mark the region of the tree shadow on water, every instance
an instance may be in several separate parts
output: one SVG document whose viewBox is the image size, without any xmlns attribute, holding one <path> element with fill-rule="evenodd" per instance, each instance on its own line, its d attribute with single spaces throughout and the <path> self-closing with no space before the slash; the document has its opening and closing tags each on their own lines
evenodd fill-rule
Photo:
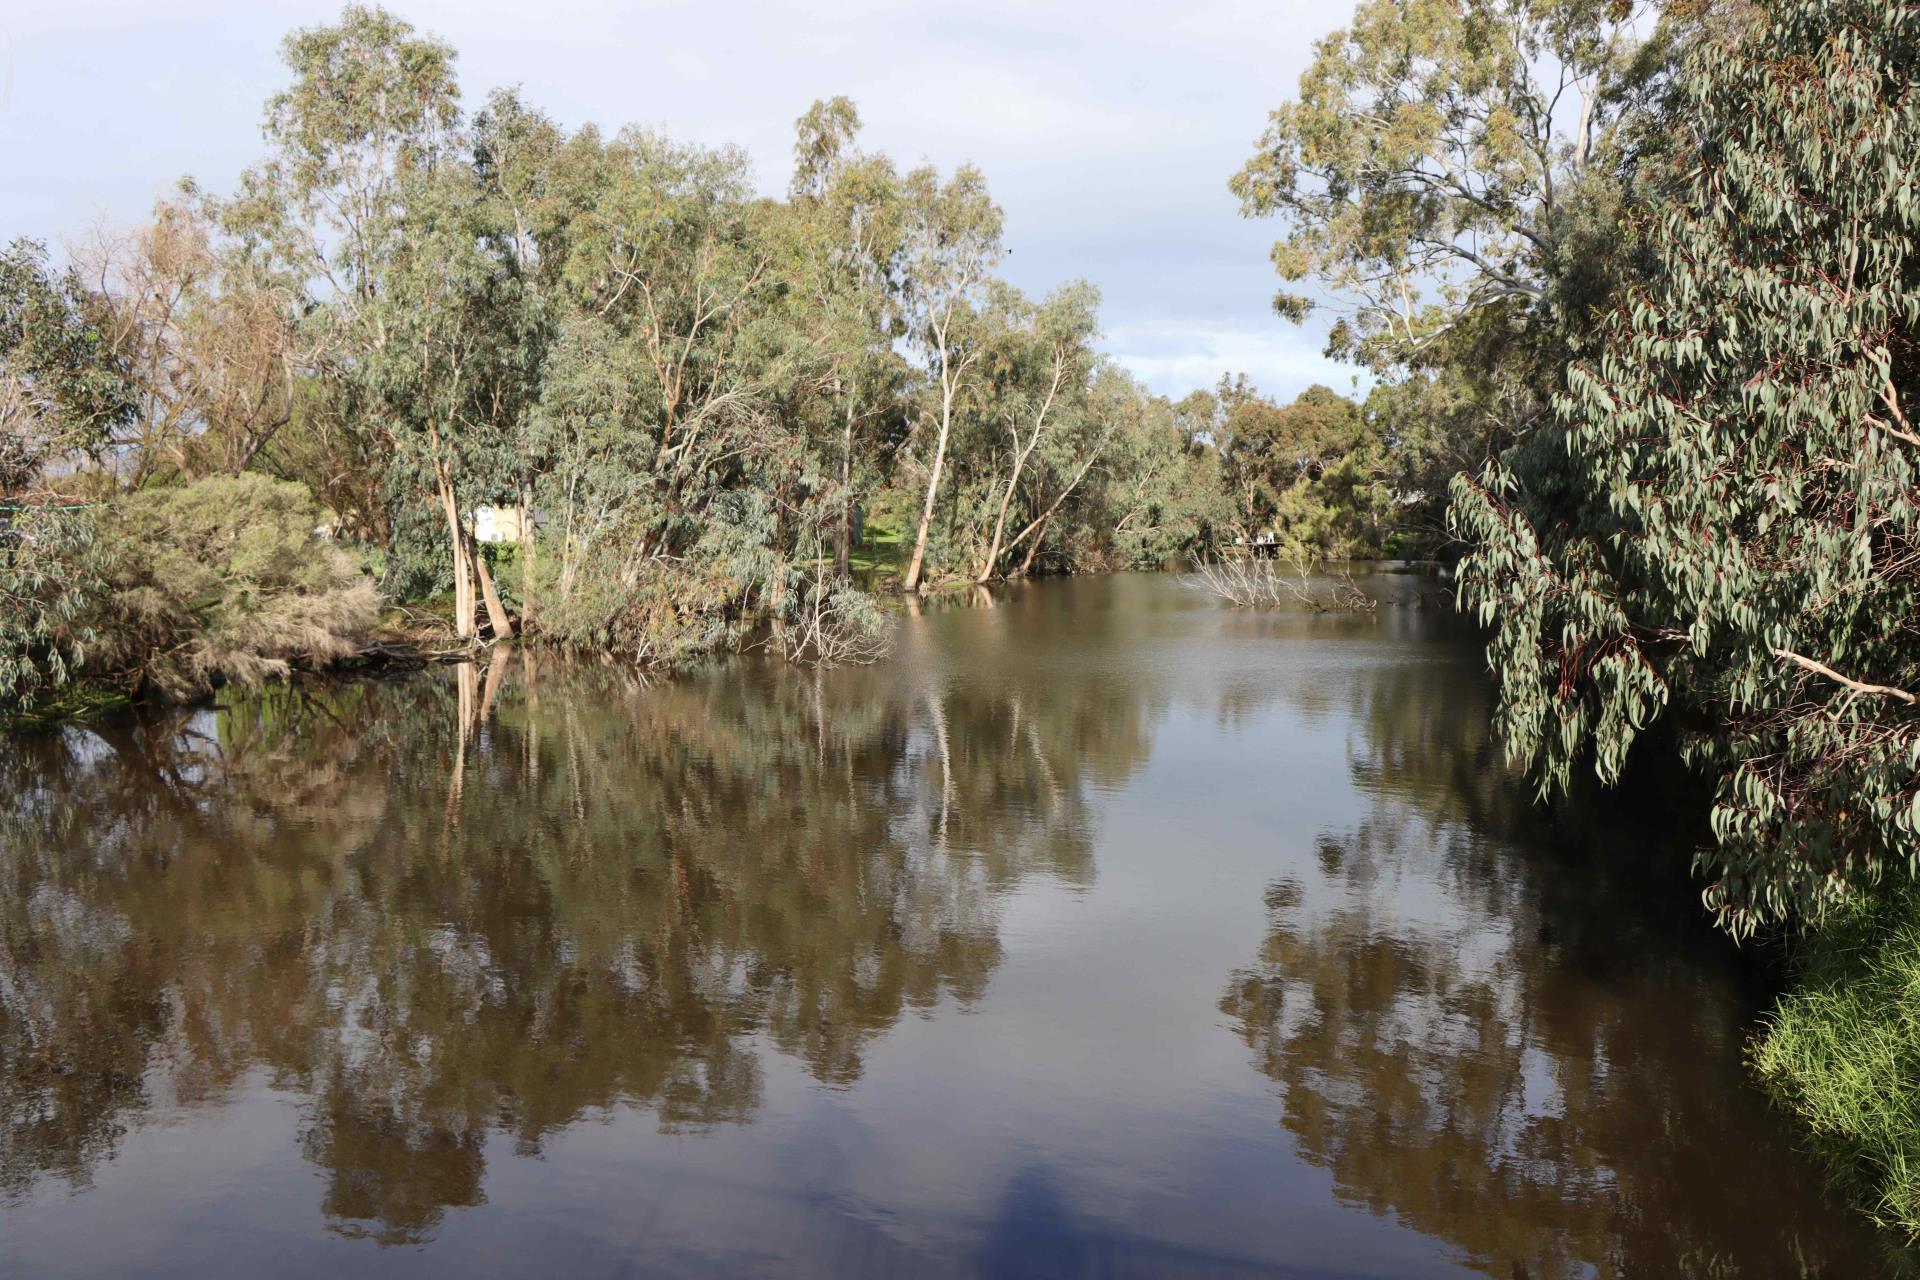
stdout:
<svg viewBox="0 0 1920 1280">
<path fill-rule="evenodd" d="M 1261 1071 L 1279 1085 L 1279 1120 L 1303 1159 L 1332 1173 L 1336 1198 L 1448 1243 L 1465 1266 L 1497 1280 L 1586 1280 L 1590 1277 L 1870 1276 L 1911 1273 L 1906 1259 L 1886 1257 L 1860 1224 L 1824 1198 L 1819 1178 L 1743 1075 L 1740 1053 L 1756 1007 L 1747 973 L 1687 899 L 1684 871 L 1695 836 L 1683 797 L 1632 786 L 1546 811 L 1530 803 L 1523 783 L 1502 766 L 1483 681 L 1386 665 L 1354 692 L 1351 771 L 1369 803 L 1272 882 L 1266 895 L 1267 935 L 1251 962 L 1229 975 L 1220 1005 Z"/>
</svg>

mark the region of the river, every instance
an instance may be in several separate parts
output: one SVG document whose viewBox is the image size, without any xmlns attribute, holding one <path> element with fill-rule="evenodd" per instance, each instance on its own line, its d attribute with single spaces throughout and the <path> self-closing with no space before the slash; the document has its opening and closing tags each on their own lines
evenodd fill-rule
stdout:
<svg viewBox="0 0 1920 1280">
<path fill-rule="evenodd" d="M 1164 575 L 1040 583 L 903 617 L 888 662 L 813 674 L 749 657 L 655 684 L 526 652 L 400 679 L 302 685 L 0 743 L 0 1276 L 736 1276 L 1863 1277 L 1887 1270 L 1882 1246 L 1840 1206 L 1741 1068 L 1765 985 L 1702 920 L 1684 870 L 1699 815 L 1643 789 L 1551 814 L 1535 808 L 1487 735 L 1491 695 L 1474 637 L 1419 578 L 1374 577 L 1377 614 L 1240 613 Z"/>
</svg>

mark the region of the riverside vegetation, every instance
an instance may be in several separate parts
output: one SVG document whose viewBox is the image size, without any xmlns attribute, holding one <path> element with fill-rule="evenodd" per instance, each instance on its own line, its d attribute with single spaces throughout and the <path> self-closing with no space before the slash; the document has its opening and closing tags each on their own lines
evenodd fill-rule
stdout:
<svg viewBox="0 0 1920 1280">
<path fill-rule="evenodd" d="M 335 24 L 294 32 L 283 44 L 290 81 L 265 107 L 265 156 L 223 197 L 184 183 L 145 226 L 76 244 L 58 266 L 41 244 L 15 241 L 0 268 L 0 701 L 44 707 L 72 681 L 176 698 L 359 652 L 385 601 L 441 623 L 457 641 L 525 635 L 643 667 L 679 666 L 703 654 L 761 644 L 796 662 L 831 662 L 874 654 L 885 619 L 856 578 L 862 559 L 909 591 L 1211 555 L 1223 541 L 1277 535 L 1305 556 L 1376 551 L 1389 534 L 1384 441 L 1357 405 L 1320 388 L 1283 407 L 1236 379 L 1173 404 L 1098 354 L 1097 290 L 1077 281 L 1035 300 L 999 279 L 1003 218 L 978 170 L 901 169 L 859 146 L 859 116 L 847 99 L 817 102 L 798 122 L 791 186 L 784 200 L 757 196 L 744 154 L 679 143 L 643 128 L 568 130 L 510 91 L 463 112 L 452 49 L 385 11 L 349 6 Z M 522 512 L 515 543 L 479 543 L 476 511 Z"/>
<path fill-rule="evenodd" d="M 462 113 L 449 48 L 375 9 L 288 38 L 289 87 L 267 105 L 267 155 L 229 197 L 185 187 L 143 229 L 53 263 L 25 241 L 0 260 L 0 696 L 42 703 L 79 677 L 174 697 L 356 652 L 386 601 L 433 601 L 457 637 L 529 635 L 647 667 L 760 643 L 799 663 L 870 654 L 883 618 L 855 568 L 886 546 L 905 590 L 1205 557 L 1268 537 L 1295 560 L 1386 550 L 1446 559 L 1487 637 L 1503 740 L 1546 800 L 1671 743 L 1711 791 L 1711 839 L 1696 856 L 1706 907 L 1735 938 L 1789 938 L 1801 975 L 1751 1049 L 1752 1064 L 1878 1222 L 1920 1236 L 1920 916 L 1911 885 L 1920 859 L 1920 516 L 1915 429 L 1920 7 L 1900 0 L 1361 0 L 1349 27 L 1328 37 L 1233 185 L 1248 214 L 1280 219 L 1281 313 L 1337 308 L 1330 349 L 1373 375 L 1362 404 L 1320 389 L 1280 406 L 1239 380 L 1173 403 L 1097 355 L 1097 294 L 1077 283 L 1034 301 L 998 279 L 1003 220 L 978 171 L 908 171 L 860 148 L 853 104 L 826 100 L 801 117 L 787 198 L 756 197 L 743 158 L 634 130 L 567 130 L 509 92 Z M 476 543 L 469 514 L 482 505 L 538 512 L 506 551 Z"/>
</svg>

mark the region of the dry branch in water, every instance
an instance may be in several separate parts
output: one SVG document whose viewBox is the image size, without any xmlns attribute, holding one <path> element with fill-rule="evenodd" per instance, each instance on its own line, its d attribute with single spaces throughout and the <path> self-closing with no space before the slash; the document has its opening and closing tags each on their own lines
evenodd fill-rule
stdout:
<svg viewBox="0 0 1920 1280">
<path fill-rule="evenodd" d="M 823 667 L 871 664 L 886 656 L 891 646 L 889 629 L 870 602 L 845 585 L 835 591 L 826 584 L 816 584 L 794 616 L 779 631 L 779 648 L 788 661 Z"/>
<path fill-rule="evenodd" d="M 1371 613 L 1377 608 L 1377 601 L 1357 587 L 1349 570 L 1343 569 L 1322 588 L 1313 581 L 1314 566 L 1302 557 L 1292 559 L 1293 575 L 1282 571 L 1279 560 L 1251 557 L 1213 561 L 1197 558 L 1193 563 L 1199 585 L 1239 608 L 1272 608 L 1291 601 L 1320 613 L 1338 610 Z"/>
</svg>

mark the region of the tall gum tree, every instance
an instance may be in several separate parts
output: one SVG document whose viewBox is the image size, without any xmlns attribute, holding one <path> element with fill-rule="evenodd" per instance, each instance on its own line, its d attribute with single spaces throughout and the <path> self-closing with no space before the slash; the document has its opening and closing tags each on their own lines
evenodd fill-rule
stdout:
<svg viewBox="0 0 1920 1280">
<path fill-rule="evenodd" d="M 524 282 L 502 247 L 510 231 L 472 167 L 451 162 L 409 179 L 406 194 L 407 236 L 385 267 L 385 287 L 373 310 L 385 339 L 365 368 L 385 406 L 396 447 L 389 471 L 401 486 L 431 492 L 445 521 L 454 575 L 457 633 L 468 637 L 476 632 L 476 592 L 495 638 L 510 638 L 514 631 L 466 516 L 478 499 L 500 494 L 513 470 L 515 438 L 531 381 Z"/>
<path fill-rule="evenodd" d="M 1255 153 L 1231 183 L 1248 216 L 1280 218 L 1287 226 L 1271 257 L 1286 282 L 1318 281 L 1322 298 L 1284 290 L 1274 299 L 1277 311 L 1297 319 L 1330 299 L 1345 312 L 1335 344 L 1368 362 L 1397 363 L 1480 307 L 1538 303 L 1546 293 L 1568 193 L 1600 152 L 1620 111 L 1647 78 L 1647 48 L 1635 35 L 1647 23 L 1646 6 L 1615 0 L 1363 0 L 1350 27 L 1319 41 L 1297 98 L 1274 111 Z"/>
<path fill-rule="evenodd" d="M 1398 482 L 1408 531 L 1430 544 L 1446 542 L 1443 514 L 1447 480 L 1552 424 L 1549 404 L 1570 344 L 1593 328 L 1593 312 L 1611 290 L 1606 267 L 1627 257 L 1612 212 L 1622 115 L 1661 86 L 1667 36 L 1648 3 L 1622 0 L 1361 0 L 1350 25 L 1320 41 L 1295 99 L 1273 112 L 1255 152 L 1231 183 L 1247 216 L 1276 218 L 1285 230 L 1271 257 L 1286 286 L 1274 301 L 1279 313 L 1298 322 L 1316 309 L 1333 313 L 1328 354 L 1360 363 L 1382 381 L 1374 413 L 1401 443 Z"/>
<path fill-rule="evenodd" d="M 974 377 L 979 352 L 963 336 L 1002 255 L 1002 214 L 989 195 L 983 175 L 971 166 L 962 166 L 944 184 L 930 166 L 914 170 L 906 179 L 906 241 L 904 266 L 908 301 L 908 335 L 935 380 L 934 404 L 919 425 L 921 439 L 930 427 L 935 436 L 923 504 L 903 588 L 912 592 L 922 585 L 928 537 L 938 502 L 958 403 Z"/>
<path fill-rule="evenodd" d="M 411 242 L 407 202 L 432 189 L 436 169 L 457 164 L 460 115 L 453 49 L 382 9 L 350 5 L 335 24 L 296 30 L 281 46 L 293 83 L 269 101 L 264 131 L 270 148 L 267 160 L 243 176 L 240 192 L 219 210 L 226 231 L 285 265 L 312 301 L 303 334 L 305 362 L 330 415 L 357 430 L 394 431 L 394 371 L 405 366 L 425 377 L 435 372 L 434 343 L 419 327 L 420 304 L 436 309 L 447 301 L 443 290 L 426 299 L 393 296 L 393 265 Z M 453 486 L 446 435 L 455 420 L 429 409 L 430 483 L 424 496 L 445 515 L 459 635 L 475 633 L 474 563 L 469 536 Z M 394 351 L 395 324 L 404 324 L 420 338 L 413 350 Z"/>
<path fill-rule="evenodd" d="M 841 97 L 817 102 L 796 122 L 795 165 L 789 201 L 801 243 L 792 272 L 813 389 L 833 405 L 838 465 L 834 554 L 835 577 L 847 576 L 853 534 L 857 454 L 869 429 L 894 413 L 903 369 L 892 344 L 904 329 L 899 282 L 904 225 L 901 183 L 892 163 L 884 156 L 864 154 L 855 148 L 861 121 L 851 100 Z"/>
<path fill-rule="evenodd" d="M 982 584 L 999 574 L 1009 512 L 1031 459 L 1049 430 L 1057 427 L 1070 407 L 1084 400 L 1087 380 L 1096 359 L 1091 347 L 1098 331 L 1098 290 L 1084 282 L 1075 282 L 1054 292 L 1037 306 L 1017 298 L 1012 305 L 1017 318 L 1004 349 L 1004 377 L 1011 385 L 1001 400 L 999 417 L 1008 434 L 1007 472 L 997 505 L 988 547 L 974 577 Z M 1036 532 L 1030 527 L 1020 538 Z"/>
<path fill-rule="evenodd" d="M 269 158 L 243 175 L 239 193 L 221 209 L 229 227 L 302 272 L 316 298 L 329 304 L 316 314 L 349 331 L 380 290 L 382 263 L 400 232 L 401 176 L 440 161 L 461 118 L 453 48 L 381 9 L 350 4 L 335 24 L 295 30 L 282 44 L 282 57 L 292 75 L 291 85 L 268 101 L 264 128 Z"/>
<path fill-rule="evenodd" d="M 471 127 L 472 161 L 478 178 L 499 212 L 504 252 L 522 292 L 517 310 L 521 326 L 522 394 L 513 400 L 516 413 L 507 475 L 500 476 L 500 490 L 511 495 L 520 509 L 518 552 L 523 626 L 533 621 L 538 595 L 538 566 L 534 490 L 536 478 L 548 460 L 536 453 L 531 422 L 552 341 L 554 314 L 560 290 L 558 275 L 564 256 L 565 220 L 551 193 L 555 157 L 566 139 L 552 118 L 523 102 L 516 90 L 496 90 L 476 114 Z"/>
<path fill-rule="evenodd" d="M 1671 143 L 1645 180 L 1648 265 L 1607 319 L 1595 356 L 1574 362 L 1558 404 L 1578 499 L 1547 520 L 1519 474 L 1501 462 L 1455 481 L 1455 516 L 1475 551 L 1461 566 L 1462 600 L 1489 626 L 1502 732 L 1514 757 L 1531 765 L 1543 791 L 1564 787 L 1578 764 L 1614 781 L 1643 729 L 1672 706 L 1693 726 L 1686 754 L 1714 782 L 1713 846 L 1698 855 L 1709 907 L 1739 935 L 1790 918 L 1815 920 L 1888 875 L 1910 875 L 1920 855 L 1920 439 L 1913 406 L 1920 401 L 1920 205 L 1912 159 L 1920 150 L 1920 30 L 1913 7 L 1866 0 L 1777 0 L 1688 48 L 1667 130 Z"/>
</svg>

